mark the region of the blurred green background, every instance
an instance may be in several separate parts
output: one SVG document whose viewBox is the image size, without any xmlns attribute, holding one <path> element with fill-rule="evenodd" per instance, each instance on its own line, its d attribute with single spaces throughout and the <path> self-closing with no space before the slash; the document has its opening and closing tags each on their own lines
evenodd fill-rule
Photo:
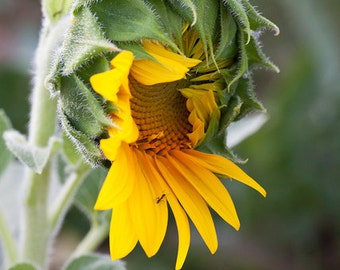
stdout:
<svg viewBox="0 0 340 270">
<path fill-rule="evenodd" d="M 283 0 L 251 0 L 252 4 L 258 7 L 264 15 L 275 22 L 281 28 L 281 33 L 277 38 L 270 33 L 263 33 L 262 38 L 265 52 L 279 67 L 282 73 L 276 74 L 262 70 L 254 72 L 257 92 L 259 97 L 268 109 L 269 121 L 259 132 L 247 139 L 234 150 L 241 156 L 250 160 L 242 167 L 266 188 L 268 194 L 266 199 L 261 198 L 256 192 L 233 181 L 229 186 L 241 220 L 241 230 L 236 232 L 216 217 L 217 228 L 219 239 L 219 249 L 213 257 L 193 228 L 192 244 L 183 270 L 227 269 L 340 269 L 340 176 L 340 78 L 340 50 L 339 45 L 340 5 L 338 0 Z M 4 108 L 11 119 L 15 128 L 26 134 L 29 113 L 29 98 L 31 61 L 38 38 L 41 14 L 38 0 L 0 0 L 0 108 Z M 177 247 L 177 235 L 175 226 L 170 224 L 166 239 L 159 253 L 149 261 L 139 247 L 125 259 L 129 270 L 150 269 L 173 269 Z M 80 213 L 74 209 L 68 214 L 67 225 L 57 242 L 59 253 L 72 248 L 79 236 L 83 234 L 87 227 L 86 220 L 80 218 Z M 64 256 L 55 254 L 55 266 Z M 106 241 L 101 249 L 104 253 L 107 249 Z"/>
</svg>

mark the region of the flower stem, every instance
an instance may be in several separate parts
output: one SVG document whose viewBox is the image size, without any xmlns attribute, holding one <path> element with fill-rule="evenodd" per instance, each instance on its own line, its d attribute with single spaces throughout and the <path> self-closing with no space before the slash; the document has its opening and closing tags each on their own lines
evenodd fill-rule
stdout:
<svg viewBox="0 0 340 270">
<path fill-rule="evenodd" d="M 72 202 L 75 193 L 78 189 L 81 184 L 88 173 L 90 168 L 88 164 L 81 163 L 77 169 L 72 173 L 70 175 L 63 186 L 49 212 L 49 226 L 52 232 L 57 232 L 59 226 L 68 209 Z"/>
<path fill-rule="evenodd" d="M 11 231 L 4 217 L 2 212 L 0 210 L 0 236 L 2 243 L 3 248 L 5 252 L 5 254 L 8 259 L 8 261 L 9 265 L 10 265 L 14 264 L 17 260 L 18 256 L 16 244 Z"/>
<path fill-rule="evenodd" d="M 51 165 L 49 161 L 40 175 L 27 168 L 25 176 L 24 210 L 22 226 L 21 246 L 22 248 L 21 260 L 34 263 L 42 269 L 46 269 L 49 247 L 49 231 L 47 217 L 47 210 L 48 194 L 50 178 L 50 169 Z M 50 32 L 52 27 L 45 21 L 41 34 L 38 47 L 36 51 L 35 66 L 34 65 L 35 76 L 31 99 L 31 110 L 28 140 L 31 145 L 42 147 L 46 146 L 50 137 L 55 134 L 56 118 L 56 100 L 50 98 L 49 92 L 44 85 L 44 81 L 49 70 L 50 63 L 49 60 L 52 53 Z"/>
</svg>

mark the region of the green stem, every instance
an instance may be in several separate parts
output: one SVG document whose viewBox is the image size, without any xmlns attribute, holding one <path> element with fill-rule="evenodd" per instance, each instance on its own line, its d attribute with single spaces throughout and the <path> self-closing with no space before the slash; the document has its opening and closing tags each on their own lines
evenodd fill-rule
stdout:
<svg viewBox="0 0 340 270">
<path fill-rule="evenodd" d="M 49 231 L 47 217 L 47 212 L 48 194 L 50 178 L 50 161 L 40 175 L 29 169 L 26 170 L 26 174 L 24 196 L 24 210 L 22 228 L 21 244 L 22 249 L 21 260 L 31 262 L 37 265 L 42 269 L 46 269 L 49 246 Z M 31 110 L 28 140 L 31 145 L 42 147 L 46 146 L 50 137 L 54 135 L 56 123 L 56 113 L 57 109 L 56 100 L 50 98 L 49 92 L 44 85 L 44 81 L 48 73 L 50 64 L 49 60 L 52 54 L 52 44 L 53 40 L 50 35 L 51 27 L 46 21 L 41 33 L 38 47 L 36 52 L 34 85 L 31 98 Z"/>
<path fill-rule="evenodd" d="M 37 265 L 42 269 L 45 269 L 47 264 L 47 258 L 49 249 L 48 245 L 49 241 L 49 232 L 47 218 L 47 205 L 49 184 L 50 168 L 49 170 L 50 165 L 47 166 L 40 175 L 33 172 L 27 169 L 27 178 L 26 195 L 24 203 L 24 210 L 22 234 L 22 260 L 31 262 Z"/>
<path fill-rule="evenodd" d="M 18 256 L 16 244 L 11 231 L 2 212 L 0 210 L 0 236 L 2 243 L 3 248 L 5 252 L 5 257 L 9 259 L 8 260 L 9 265 L 10 265 L 14 264 L 17 260 Z"/>
<path fill-rule="evenodd" d="M 68 178 L 65 183 L 58 195 L 54 203 L 49 212 L 49 226 L 52 232 L 57 232 L 59 226 L 72 202 L 75 193 L 78 189 L 81 184 L 88 173 L 90 168 L 88 164 L 81 163 L 77 169 L 77 170 L 72 173 Z"/>
<path fill-rule="evenodd" d="M 96 250 L 98 247 L 108 235 L 109 227 L 107 223 L 105 223 L 98 225 L 99 224 L 94 224 L 86 235 L 79 244 L 76 249 L 71 256 L 71 258 L 79 257 L 79 256 L 90 253 Z"/>
</svg>

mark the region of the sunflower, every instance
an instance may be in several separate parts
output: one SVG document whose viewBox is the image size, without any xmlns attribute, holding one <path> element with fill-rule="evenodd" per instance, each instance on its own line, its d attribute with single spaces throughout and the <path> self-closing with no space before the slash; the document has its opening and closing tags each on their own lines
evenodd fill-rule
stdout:
<svg viewBox="0 0 340 270">
<path fill-rule="evenodd" d="M 119 259 L 131 253 L 138 241 L 149 258 L 158 252 L 165 235 L 168 222 L 168 205 L 172 212 L 177 226 L 179 239 L 176 269 L 181 269 L 190 246 L 190 236 L 189 219 L 191 220 L 212 254 L 217 250 L 218 243 L 214 224 L 209 207 L 238 231 L 240 224 L 234 205 L 229 193 L 218 177 L 235 179 L 253 188 L 265 196 L 265 190 L 230 160 L 219 155 L 198 151 L 197 146 L 204 140 L 211 121 L 219 121 L 221 104 L 218 93 L 226 88 L 218 70 L 230 65 L 230 59 L 218 62 L 208 57 L 203 45 L 195 33 L 189 29 L 183 32 L 182 53 L 174 51 L 159 42 L 144 39 L 141 43 L 149 58 L 136 58 L 133 53 L 127 50 L 119 52 L 111 61 L 111 69 L 94 75 L 89 79 L 93 89 L 108 101 L 109 114 L 115 126 L 108 128 L 108 137 L 100 140 L 100 147 L 106 158 L 112 162 L 106 178 L 100 191 L 95 206 L 96 210 L 112 209 L 109 241 L 112 259 Z"/>
</svg>

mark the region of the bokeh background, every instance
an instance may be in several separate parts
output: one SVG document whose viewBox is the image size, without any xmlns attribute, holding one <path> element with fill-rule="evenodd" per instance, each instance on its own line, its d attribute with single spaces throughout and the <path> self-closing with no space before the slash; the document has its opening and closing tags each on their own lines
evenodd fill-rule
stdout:
<svg viewBox="0 0 340 270">
<path fill-rule="evenodd" d="M 219 250 L 212 256 L 193 228 L 192 245 L 183 270 L 224 269 L 310 269 L 340 269 L 340 113 L 340 50 L 339 46 L 340 4 L 339 0 L 283 0 L 251 0 L 253 4 L 280 27 L 281 33 L 277 38 L 271 33 L 263 33 L 262 38 L 265 52 L 281 70 L 280 74 L 260 70 L 254 72 L 257 92 L 259 97 L 267 107 L 269 119 L 262 129 L 235 148 L 235 152 L 250 161 L 242 167 L 266 188 L 268 195 L 265 200 L 254 191 L 235 182 L 228 184 L 241 220 L 241 229 L 237 233 L 216 216 L 216 221 L 219 240 Z M 39 0 L 0 0 L 0 105 L 11 119 L 15 128 L 26 134 L 29 115 L 29 96 L 31 63 L 34 49 L 37 44 L 41 18 Z M 177 247 L 177 229 L 170 223 L 166 239 L 159 253 L 152 259 L 147 259 L 139 247 L 126 259 L 128 270 L 153 269 L 173 269 Z M 53 264 L 56 270 L 64 258 L 88 228 L 88 223 L 77 209 L 73 208 L 67 217 L 66 224 L 56 242 L 58 252 L 54 253 Z M 107 252 L 106 240 L 99 251 Z"/>
</svg>

